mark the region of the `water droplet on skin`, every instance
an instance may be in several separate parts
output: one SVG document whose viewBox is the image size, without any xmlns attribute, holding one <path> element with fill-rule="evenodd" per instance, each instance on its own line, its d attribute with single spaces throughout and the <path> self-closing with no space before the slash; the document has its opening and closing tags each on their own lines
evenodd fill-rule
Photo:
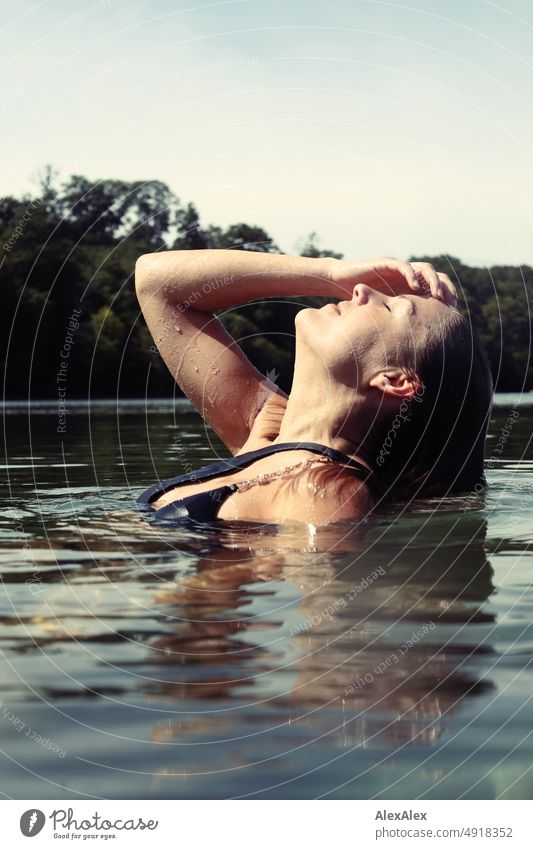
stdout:
<svg viewBox="0 0 533 849">
<path fill-rule="evenodd" d="M 220 369 L 213 366 L 212 369 L 212 370 L 214 374 L 218 374 L 220 371 Z"/>
<path fill-rule="evenodd" d="M 181 333 L 183 332 L 180 326 L 179 328 L 179 325 L 174 325 L 174 327 L 175 331 L 179 334 L 183 334 Z"/>
<path fill-rule="evenodd" d="M 199 368 L 196 366 L 194 366 L 194 370 L 197 374 L 199 372 Z"/>
</svg>

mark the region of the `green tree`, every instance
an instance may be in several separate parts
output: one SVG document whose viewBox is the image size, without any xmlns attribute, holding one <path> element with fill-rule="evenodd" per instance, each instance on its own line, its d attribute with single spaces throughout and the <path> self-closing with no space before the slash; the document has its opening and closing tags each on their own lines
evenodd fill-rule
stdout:
<svg viewBox="0 0 533 849">
<path fill-rule="evenodd" d="M 267 232 L 263 228 L 253 225 L 249 225 L 242 223 L 238 223 L 230 226 L 220 234 L 220 242 L 218 247 L 225 248 L 229 248 L 260 252 L 280 252 L 279 248 L 274 242 Z"/>
<path fill-rule="evenodd" d="M 302 256 L 314 258 L 329 257 L 338 259 L 342 259 L 344 255 L 333 251 L 329 249 L 319 249 L 318 246 L 319 239 L 316 232 L 312 231 L 308 236 L 302 248 L 300 249 L 299 254 Z"/>
</svg>

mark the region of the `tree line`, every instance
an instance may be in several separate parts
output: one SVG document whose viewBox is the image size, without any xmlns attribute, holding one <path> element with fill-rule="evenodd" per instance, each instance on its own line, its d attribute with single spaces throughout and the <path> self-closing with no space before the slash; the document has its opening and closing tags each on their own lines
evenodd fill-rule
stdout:
<svg viewBox="0 0 533 849">
<path fill-rule="evenodd" d="M 0 197 L 0 278 L 1 282 L 0 339 L 4 368 L 3 391 L 6 399 L 57 399 L 59 388 L 63 399 L 107 397 L 167 397 L 179 392 L 156 350 L 139 311 L 133 280 L 135 261 L 143 253 L 167 249 L 220 248 L 269 252 L 284 252 L 262 227 L 238 222 L 226 228 L 203 224 L 194 203 L 184 203 L 161 181 L 90 180 L 77 174 L 61 182 L 49 165 L 40 174 L 37 189 L 32 195 Z M 497 391 L 533 390 L 533 369 L 530 361 L 531 327 L 529 301 L 533 293 L 533 269 L 528 266 L 470 267 L 451 255 L 410 257 L 427 261 L 451 275 L 461 293 L 460 308 L 475 325 L 489 357 Z M 303 300 L 290 298 L 283 305 L 271 298 L 233 310 L 221 318 L 257 368 L 289 392 L 292 372 L 294 317 Z M 315 232 L 303 239 L 299 255 L 343 257 L 339 252 L 319 248 Z M 320 306 L 325 300 L 309 297 L 304 303 Z"/>
</svg>

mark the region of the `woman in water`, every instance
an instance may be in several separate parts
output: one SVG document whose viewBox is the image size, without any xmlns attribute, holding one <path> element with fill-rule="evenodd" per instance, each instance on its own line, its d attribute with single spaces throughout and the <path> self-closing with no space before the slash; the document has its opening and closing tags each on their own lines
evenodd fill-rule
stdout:
<svg viewBox="0 0 533 849">
<path fill-rule="evenodd" d="M 141 308 L 159 351 L 178 384 L 234 456 L 193 472 L 154 484 L 138 500 L 163 518 L 187 517 L 204 523 L 217 519 L 275 523 L 303 522 L 320 525 L 343 519 L 363 519 L 382 499 L 441 496 L 460 491 L 479 491 L 485 483 L 483 471 L 484 446 L 492 399 L 492 381 L 487 361 L 470 323 L 455 309 L 456 293 L 450 278 L 427 264 L 385 259 L 361 262 L 231 250 L 193 250 L 146 254 L 136 262 L 136 288 Z M 323 307 L 302 309 L 295 318 L 295 366 L 289 398 L 255 369 L 214 313 L 257 299 L 286 296 L 324 296 L 332 300 Z"/>
</svg>

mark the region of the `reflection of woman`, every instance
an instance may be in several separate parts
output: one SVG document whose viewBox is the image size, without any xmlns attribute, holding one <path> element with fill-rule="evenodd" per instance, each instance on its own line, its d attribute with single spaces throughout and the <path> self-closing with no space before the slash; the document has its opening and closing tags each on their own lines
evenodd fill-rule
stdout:
<svg viewBox="0 0 533 849">
<path fill-rule="evenodd" d="M 141 307 L 160 353 L 185 393 L 234 454 L 233 458 L 153 486 L 139 499 L 165 516 L 189 516 L 197 520 L 226 519 L 285 523 L 299 520 L 318 525 L 340 519 L 366 516 L 380 494 L 423 495 L 470 489 L 483 482 L 483 452 L 492 392 L 490 373 L 475 333 L 453 305 L 456 293 L 450 279 L 428 264 L 383 260 L 355 262 L 225 250 L 203 250 L 144 255 L 136 264 L 136 285 Z M 345 298 L 338 303 L 299 311 L 295 323 L 296 353 L 292 391 L 288 399 L 253 367 L 213 313 L 261 297 L 290 295 Z"/>
<path fill-rule="evenodd" d="M 163 586 L 155 598 L 165 616 L 165 632 L 151 643 L 152 661 L 169 670 L 168 676 L 162 671 L 153 677 L 160 682 L 155 692 L 159 696 L 205 700 L 235 697 L 245 685 L 250 699 L 268 696 L 269 706 L 290 709 L 293 728 L 309 723 L 319 730 L 328 721 L 330 738 L 345 748 L 346 725 L 341 726 L 337 715 L 309 715 L 316 708 L 342 709 L 354 745 L 397 745 L 408 741 L 430 745 L 439 737 L 464 698 L 479 696 L 495 687 L 490 673 L 494 650 L 487 639 L 495 614 L 485 605 L 494 591 L 492 567 L 485 554 L 486 521 L 476 512 L 454 513 L 452 536 L 448 526 L 437 522 L 417 523 L 416 535 L 406 522 L 352 527 L 345 536 L 336 531 L 340 546 L 331 545 L 334 527 L 327 527 L 327 549 L 313 557 L 291 550 L 287 539 L 274 554 L 253 555 L 249 549 L 233 550 L 220 548 L 196 563 L 197 574 Z M 279 595 L 273 594 L 270 609 L 264 596 L 259 618 L 251 605 L 259 589 L 248 590 L 246 584 L 283 579 L 302 593 L 297 608 L 280 606 Z M 479 637 L 464 627 L 469 623 L 490 626 L 479 646 Z M 230 722 L 223 710 L 216 720 Z M 162 733 L 173 733 L 165 720 Z M 173 730 L 181 736 L 187 733 L 182 727 Z"/>
</svg>

